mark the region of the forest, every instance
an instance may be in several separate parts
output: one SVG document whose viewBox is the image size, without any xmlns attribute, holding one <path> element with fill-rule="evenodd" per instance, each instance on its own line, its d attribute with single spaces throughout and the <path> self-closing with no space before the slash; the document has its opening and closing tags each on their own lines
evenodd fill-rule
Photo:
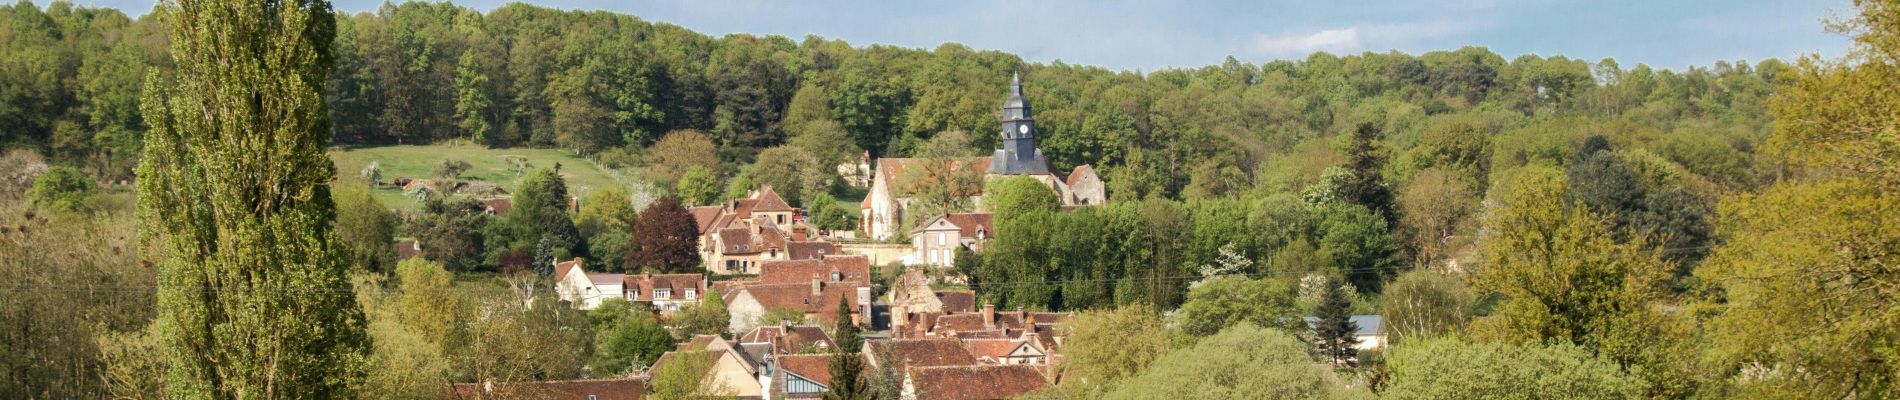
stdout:
<svg viewBox="0 0 1900 400">
<path fill-rule="evenodd" d="M 927 49 L 739 34 L 715 37 L 625 14 L 510 4 L 485 12 L 447 3 L 386 3 L 374 13 L 316 15 L 321 41 L 284 46 L 319 67 L 280 72 L 320 82 L 320 95 L 294 97 L 319 138 L 248 144 L 301 164 L 257 165 L 190 153 L 197 123 L 178 116 L 182 101 L 237 108 L 175 88 L 211 64 L 168 25 L 177 9 L 158 7 L 134 19 L 117 9 L 21 1 L 0 10 L 0 264 L 0 327 L 0 345 L 22 351 L 0 355 L 0 397 L 193 397 L 219 390 L 187 385 L 232 353 L 180 359 L 182 338 L 157 333 L 194 315 L 160 312 L 190 299 L 159 288 L 216 286 L 173 272 L 196 259 L 222 269 L 265 260 L 194 253 L 189 236 L 257 226 L 212 224 L 239 208 L 191 209 L 188 194 L 152 195 L 178 186 L 213 194 L 255 175 L 193 176 L 170 167 L 201 156 L 276 174 L 294 187 L 321 187 L 321 202 L 271 186 L 230 194 L 326 221 L 264 219 L 282 230 L 318 232 L 323 247 L 288 246 L 268 260 L 350 273 L 295 275 L 328 323 L 350 328 L 299 344 L 351 349 L 305 366 L 348 374 L 289 377 L 341 396 L 428 397 L 440 382 L 606 376 L 648 363 L 682 334 L 717 333 L 722 309 L 696 310 L 672 332 L 647 318 L 552 309 L 535 282 L 532 270 L 573 255 L 618 271 L 693 271 L 677 261 L 647 261 L 646 238 L 685 204 L 712 204 L 769 183 L 826 225 L 853 227 L 858 197 L 829 166 L 869 157 L 954 158 L 980 155 L 997 146 L 998 109 L 1011 74 L 1020 74 L 1035 106 L 1040 148 L 1060 172 L 1087 164 L 1102 174 L 1111 203 L 1067 212 L 1035 182 L 1006 178 L 985 184 L 982 211 L 996 213 L 997 237 L 947 272 L 1001 308 L 1078 311 L 1059 384 L 1038 395 L 1050 398 L 1152 398 L 1156 388 L 1193 387 L 1300 397 L 1471 398 L 1557 384 L 1575 388 L 1570 398 L 1889 398 L 1900 394 L 1900 243 L 1900 102 L 1900 5 L 1870 0 L 1825 27 L 1855 40 L 1851 53 L 1837 59 L 1735 60 L 1677 70 L 1551 55 L 1501 55 L 1478 46 L 1416 54 L 1372 52 L 1250 63 L 1232 57 L 1202 68 L 1129 71 L 1047 62 L 950 43 Z M 417 210 L 392 212 L 322 152 L 399 143 L 562 149 L 639 178 L 628 187 L 596 191 L 575 216 L 561 212 L 569 191 L 556 169 L 523 173 L 515 213 L 487 218 L 470 198 L 428 202 Z M 1280 358 L 1283 347 L 1324 354 L 1339 345 L 1285 334 L 1300 317 L 1316 314 L 1382 315 L 1395 347 L 1335 372 Z M 442 244 L 421 260 L 396 263 L 386 245 L 398 237 Z M 1240 378 L 1209 381 L 1225 362 L 1275 366 Z M 666 198 L 641 207 L 609 205 L 642 192 Z M 938 187 L 941 211 L 972 210 Z M 290 326 L 294 319 L 256 322 L 255 329 Z"/>
</svg>

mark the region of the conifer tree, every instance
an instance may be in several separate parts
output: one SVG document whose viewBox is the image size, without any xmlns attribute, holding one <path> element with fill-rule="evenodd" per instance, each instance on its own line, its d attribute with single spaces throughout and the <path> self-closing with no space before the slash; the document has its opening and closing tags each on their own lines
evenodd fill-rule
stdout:
<svg viewBox="0 0 1900 400">
<path fill-rule="evenodd" d="M 862 344 L 859 329 L 851 319 L 852 312 L 847 296 L 840 296 L 838 316 L 832 337 L 836 346 L 828 365 L 831 381 L 827 391 L 823 398 L 827 400 L 861 400 L 870 398 L 868 385 L 861 375 L 864 368 L 863 359 L 858 355 Z"/>
<path fill-rule="evenodd" d="M 151 127 L 137 174 L 142 253 L 158 269 L 158 333 L 170 363 L 166 398 L 352 398 L 351 386 L 363 378 L 369 342 L 364 332 L 365 318 L 350 289 L 345 259 L 332 229 L 335 213 L 329 185 L 336 173 L 326 151 L 332 129 L 322 93 L 333 66 L 331 50 L 336 21 L 325 1 L 241 2 L 182 0 L 160 3 L 167 21 L 176 77 L 146 80 L 141 111 Z"/>
<path fill-rule="evenodd" d="M 1338 279 L 1328 279 L 1321 297 L 1321 301 L 1315 311 L 1317 320 L 1314 327 L 1314 332 L 1319 342 L 1319 346 L 1335 364 L 1353 357 L 1355 347 L 1360 341 L 1354 335 L 1358 329 L 1357 324 L 1351 321 L 1352 305 L 1343 281 Z"/>
</svg>

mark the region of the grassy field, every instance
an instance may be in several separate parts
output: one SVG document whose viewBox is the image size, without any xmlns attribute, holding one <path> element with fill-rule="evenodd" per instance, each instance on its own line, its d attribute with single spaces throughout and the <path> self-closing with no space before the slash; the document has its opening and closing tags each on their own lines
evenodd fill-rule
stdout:
<svg viewBox="0 0 1900 400">
<path fill-rule="evenodd" d="M 383 179 L 387 182 L 403 177 L 431 180 L 433 171 L 443 159 L 467 161 L 472 167 L 459 178 L 463 180 L 478 180 L 495 184 L 513 193 L 518 183 L 517 174 L 503 156 L 525 157 L 531 168 L 551 168 L 558 163 L 572 196 L 583 197 L 593 190 L 614 186 L 632 189 L 635 179 L 630 171 L 604 170 L 582 157 L 561 149 L 508 148 L 492 149 L 480 146 L 459 144 L 417 146 L 411 145 L 336 149 L 330 153 L 337 167 L 340 180 L 357 178 L 361 170 L 373 161 L 381 164 Z M 403 194 L 400 188 L 383 186 L 374 191 L 374 195 L 392 208 L 413 210 L 419 207 L 419 203 Z"/>
</svg>

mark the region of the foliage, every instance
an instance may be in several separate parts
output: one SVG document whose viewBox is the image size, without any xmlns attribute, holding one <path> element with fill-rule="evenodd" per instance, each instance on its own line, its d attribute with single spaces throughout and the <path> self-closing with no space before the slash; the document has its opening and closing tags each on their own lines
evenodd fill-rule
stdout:
<svg viewBox="0 0 1900 400">
<path fill-rule="evenodd" d="M 7 290 L 0 290 L 0 326 L 0 345 L 10 350 L 0 354 L 0 369 L 10 372 L 0 382 L 0 397 L 27 398 L 37 397 L 92 398 L 122 393 L 155 395 L 153 386 L 161 384 L 169 363 L 151 322 L 155 315 L 154 270 L 141 264 L 137 225 L 130 214 L 118 210 L 86 215 L 34 213 L 16 201 L 0 201 L 0 255 L 0 276 L 8 277 Z M 121 344 L 141 346 L 137 349 L 116 347 Z M 87 290 L 75 286 L 97 285 Z"/>
<path fill-rule="evenodd" d="M 1137 304 L 1126 307 L 1077 313 L 1063 329 L 1066 336 L 1061 352 L 1065 360 L 1060 366 L 1062 386 L 1059 390 L 1071 397 L 1090 397 L 1099 395 L 1113 388 L 1116 383 L 1138 374 L 1169 351 L 1170 341 L 1165 318 L 1154 308 L 1143 304 Z"/>
<path fill-rule="evenodd" d="M 1318 398 L 1341 398 L 1349 394 L 1326 368 L 1317 365 L 1307 356 L 1305 344 L 1286 332 L 1259 327 L 1249 322 L 1227 328 L 1190 347 L 1174 351 L 1160 358 L 1140 374 L 1129 379 L 1104 398 L 1115 399 L 1191 398 L 1195 399 Z"/>
<path fill-rule="evenodd" d="M 456 349 L 464 345 L 466 333 L 463 329 L 467 321 L 464 300 L 453 283 L 454 276 L 441 266 L 419 258 L 412 258 L 397 264 L 394 276 L 398 279 L 400 292 L 398 296 L 400 322 L 407 326 L 407 330 L 413 332 L 441 349 Z"/>
<path fill-rule="evenodd" d="M 716 175 L 720 168 L 719 160 L 715 145 L 710 138 L 703 133 L 693 130 L 671 131 L 652 145 L 648 150 L 648 163 L 644 175 L 647 179 L 664 184 L 676 184 L 692 167 L 698 167 Z"/>
<path fill-rule="evenodd" d="M 587 366 L 597 376 L 622 376 L 650 365 L 664 353 L 674 349 L 673 337 L 647 310 L 633 310 L 629 312 L 623 307 L 605 323 L 595 325 L 594 353 Z"/>
<path fill-rule="evenodd" d="M 1041 182 L 1027 176 L 1011 176 L 988 181 L 983 192 L 983 209 L 994 214 L 996 220 L 1003 220 L 1034 212 L 1045 212 L 1057 210 L 1061 204 L 1055 192 Z"/>
<path fill-rule="evenodd" d="M 1460 242 L 1469 239 L 1462 239 L 1460 233 L 1469 232 L 1478 210 L 1477 199 L 1466 183 L 1457 181 L 1452 173 L 1437 169 L 1428 169 L 1418 174 L 1402 188 L 1397 199 L 1401 216 L 1399 225 L 1416 266 L 1423 267 L 1434 267 L 1442 260 L 1450 258 Z"/>
<path fill-rule="evenodd" d="M 1391 375 L 1382 391 L 1381 398 L 1406 399 L 1580 399 L 1639 398 L 1644 394 L 1642 380 L 1626 372 L 1614 362 L 1594 355 L 1587 348 L 1566 344 L 1542 345 L 1471 342 L 1457 339 L 1441 339 L 1412 342 L 1396 347 L 1388 357 L 1387 365 Z"/>
<path fill-rule="evenodd" d="M 763 185 L 769 185 L 785 200 L 793 204 L 810 206 L 806 200 L 819 193 L 826 192 L 836 173 L 830 166 L 821 164 L 812 154 L 799 147 L 789 146 L 781 146 L 766 149 L 758 154 L 758 162 L 750 167 L 748 175 L 757 182 Z"/>
<path fill-rule="evenodd" d="M 1892 295 L 1881 288 L 1900 280 L 1889 266 L 1900 259 L 1900 235 L 1886 228 L 1900 222 L 1900 208 L 1891 196 L 1871 188 L 1878 185 L 1853 179 L 1836 179 L 1823 182 L 1779 184 L 1758 195 L 1739 196 L 1724 202 L 1721 226 L 1727 243 L 1695 272 L 1718 296 L 1713 306 L 1719 313 L 1709 322 L 1708 331 L 1714 343 L 1722 343 L 1710 352 L 1732 368 L 1765 369 L 1758 378 L 1745 381 L 1750 397 L 1883 397 L 1900 394 L 1894 379 L 1899 376 L 1900 349 L 1890 338 L 1897 333 L 1893 320 L 1900 312 Z M 1850 356 L 1840 351 L 1853 348 Z"/>
<path fill-rule="evenodd" d="M 856 228 L 859 215 L 858 210 L 847 207 L 827 193 L 819 193 L 807 202 L 806 206 L 811 224 L 822 229 L 839 230 L 849 231 Z"/>
<path fill-rule="evenodd" d="M 829 400 L 853 400 L 869 398 L 868 378 L 861 375 L 864 369 L 864 359 L 859 356 L 859 350 L 864 346 L 858 325 L 851 317 L 853 313 L 847 298 L 841 296 L 839 301 L 837 319 L 830 334 L 837 345 L 828 361 L 828 369 L 831 379 L 823 398 Z"/>
<path fill-rule="evenodd" d="M 1294 303 L 1294 293 L 1280 281 L 1271 279 L 1254 279 L 1238 276 L 1211 278 L 1188 292 L 1187 300 L 1176 313 L 1175 322 L 1183 334 L 1198 337 L 1213 335 L 1233 326 L 1244 324 L 1277 328 L 1289 331 L 1302 331 L 1306 328 Z"/>
<path fill-rule="evenodd" d="M 459 178 L 462 174 L 468 171 L 473 166 L 465 160 L 443 159 L 437 165 L 432 172 L 432 176 L 438 179 L 446 181 L 452 181 Z"/>
<path fill-rule="evenodd" d="M 799 324 L 805 322 L 805 314 L 802 309 L 790 307 L 774 307 L 768 309 L 760 315 L 757 322 L 754 326 L 771 326 L 783 323 Z"/>
<path fill-rule="evenodd" d="M 158 329 L 172 364 L 166 381 L 168 397 L 351 397 L 351 387 L 363 378 L 370 345 L 364 313 L 347 291 L 329 290 L 350 287 L 332 226 L 336 211 L 327 186 L 334 180 L 334 168 L 324 151 L 331 134 L 323 87 L 334 66 L 331 49 L 336 21 L 325 3 L 280 3 L 164 5 L 176 77 L 161 85 L 149 81 L 139 108 L 151 127 L 137 173 L 144 256 L 158 269 L 158 284 L 175 289 L 160 291 Z M 288 297 L 285 290 L 326 289 Z"/>
<path fill-rule="evenodd" d="M 689 351 L 675 352 L 669 362 L 659 367 L 650 379 L 651 391 L 646 395 L 657 400 L 685 400 L 721 397 L 731 391 L 709 375 L 715 366 L 716 359 L 707 351 Z"/>
<path fill-rule="evenodd" d="M 699 233 L 698 226 L 693 216 L 685 208 L 681 207 L 677 198 L 666 197 L 649 205 L 640 213 L 634 236 L 626 252 L 626 268 L 630 270 L 650 268 L 665 272 L 677 272 L 688 271 L 699 266 L 701 262 L 697 249 Z"/>
<path fill-rule="evenodd" d="M 1319 303 L 1314 312 L 1313 330 L 1317 348 L 1335 363 L 1343 362 L 1356 356 L 1356 347 L 1360 340 L 1355 336 L 1359 328 L 1356 323 L 1350 320 L 1352 313 L 1352 303 L 1343 282 L 1335 279 L 1328 279 L 1324 287 Z"/>
<path fill-rule="evenodd" d="M 690 167 L 684 172 L 675 188 L 675 194 L 681 198 L 685 203 L 692 205 L 711 205 L 717 203 L 721 194 L 716 177 L 705 167 L 695 165 Z"/>
<path fill-rule="evenodd" d="M 440 197 L 433 197 L 425 202 L 423 211 L 411 224 L 408 231 L 414 235 L 420 244 L 423 257 L 440 263 L 453 271 L 464 272 L 483 270 L 482 257 L 489 218 L 480 202 L 466 198 L 447 200 Z"/>
<path fill-rule="evenodd" d="M 527 281 L 509 279 L 509 289 L 492 289 L 468 292 L 470 299 L 482 299 L 474 307 L 484 311 L 468 325 L 469 344 L 465 350 L 468 363 L 465 380 L 472 381 L 519 382 L 523 381 L 572 379 L 580 376 L 591 335 L 587 317 L 583 312 L 568 307 L 543 289 L 536 289 Z"/>
<path fill-rule="evenodd" d="M 557 169 L 543 168 L 531 172 L 524 177 L 508 211 L 500 215 L 491 228 L 485 246 L 490 253 L 490 260 L 499 259 L 499 253 L 506 250 L 537 249 L 537 254 L 545 253 L 555 259 L 563 259 L 586 254 L 586 244 L 568 213 L 570 199 L 566 184 Z M 547 242 L 551 252 L 543 252 L 537 248 L 543 241 Z"/>
<path fill-rule="evenodd" d="M 675 313 L 671 321 L 671 325 L 676 328 L 675 335 L 681 338 L 689 338 L 695 335 L 707 334 L 725 337 L 731 335 L 728 331 L 731 324 L 731 315 L 717 289 L 708 289 L 701 297 L 698 303 L 686 305 Z"/>
<path fill-rule="evenodd" d="M 27 189 L 26 195 L 33 207 L 54 211 L 81 212 L 91 209 L 90 199 L 98 190 L 94 182 L 77 169 L 71 167 L 62 166 L 51 168 L 33 180 L 31 187 Z"/>
<path fill-rule="evenodd" d="M 361 271 L 383 272 L 390 269 L 395 258 L 393 241 L 397 225 L 396 215 L 370 194 L 370 188 L 360 184 L 339 182 L 333 193 L 337 208 L 335 228 L 339 244 L 354 269 Z"/>
<path fill-rule="evenodd" d="M 1430 338 L 1459 332 L 1473 318 L 1474 300 L 1461 277 L 1430 271 L 1419 270 L 1402 274 L 1392 283 L 1387 286 L 1383 294 L 1383 305 L 1379 308 L 1388 343 L 1398 343 L 1416 338 Z"/>
</svg>

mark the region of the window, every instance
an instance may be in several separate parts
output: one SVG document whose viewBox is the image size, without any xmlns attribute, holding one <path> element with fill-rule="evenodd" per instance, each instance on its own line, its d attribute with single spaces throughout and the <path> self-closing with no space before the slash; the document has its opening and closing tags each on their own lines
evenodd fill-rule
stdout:
<svg viewBox="0 0 1900 400">
<path fill-rule="evenodd" d="M 597 400 L 597 396 L 595 395 L 590 394 L 589 396 L 588 394 L 588 400 Z"/>
<path fill-rule="evenodd" d="M 654 293 L 654 300 L 670 300 L 670 289 L 656 289 Z"/>
<path fill-rule="evenodd" d="M 684 293 L 685 295 L 685 299 L 689 300 L 693 300 L 697 299 L 697 293 L 696 289 L 685 289 Z"/>
<path fill-rule="evenodd" d="M 940 233 L 937 235 L 938 239 L 938 246 L 942 246 L 946 245 L 947 241 L 948 233 Z"/>
</svg>

